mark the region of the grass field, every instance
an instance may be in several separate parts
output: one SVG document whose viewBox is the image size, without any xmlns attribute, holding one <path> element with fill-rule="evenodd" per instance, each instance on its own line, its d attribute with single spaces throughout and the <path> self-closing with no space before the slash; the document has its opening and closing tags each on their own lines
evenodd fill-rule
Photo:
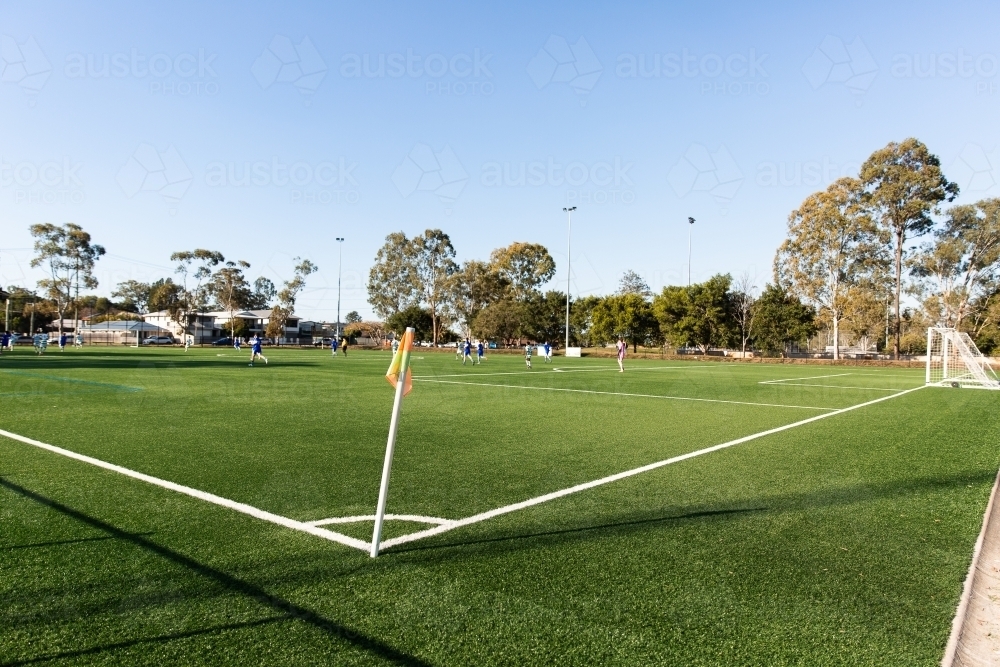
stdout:
<svg viewBox="0 0 1000 667">
<path fill-rule="evenodd" d="M 0 664 L 400 664 L 935 665 L 940 660 L 999 460 L 1000 396 L 993 392 L 922 387 L 922 370 L 636 360 L 620 375 L 613 360 L 559 358 L 528 371 L 519 357 L 492 355 L 483 366 L 463 367 L 452 355 L 416 351 L 414 391 L 405 399 L 387 511 L 421 519 L 387 521 L 384 555 L 372 560 L 358 545 L 371 539 L 372 521 L 322 522 L 374 513 L 393 392 L 384 379 L 389 354 L 351 351 L 348 359 L 310 350 L 265 350 L 271 363 L 252 367 L 231 349 L 87 349 L 37 357 L 24 349 L 0 357 L 0 430 L 262 510 L 289 523 L 281 525 L 7 437 L 0 443 Z M 546 500 L 545 495 L 742 438 L 736 444 Z"/>
</svg>

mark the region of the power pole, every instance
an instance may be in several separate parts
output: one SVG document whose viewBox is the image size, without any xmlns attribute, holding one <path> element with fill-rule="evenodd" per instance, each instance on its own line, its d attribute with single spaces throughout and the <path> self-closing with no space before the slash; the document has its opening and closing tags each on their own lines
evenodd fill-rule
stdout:
<svg viewBox="0 0 1000 667">
<path fill-rule="evenodd" d="M 338 277 L 338 289 L 337 310 L 336 339 L 339 343 L 340 335 L 340 317 L 341 295 L 342 258 L 342 245 L 345 239 L 342 237 L 337 237 L 336 240 L 339 244 Z"/>
<path fill-rule="evenodd" d="M 567 240 L 567 282 L 566 305 L 565 340 L 564 355 L 569 347 L 570 325 L 570 297 L 571 275 L 571 214 L 578 207 L 575 206 L 571 207 L 564 207 L 563 209 L 567 214 L 568 229 Z"/>
<path fill-rule="evenodd" d="M 689 236 L 688 277 L 687 283 L 689 287 L 691 283 L 691 272 L 692 250 L 692 231 L 695 220 L 693 217 L 688 217 L 689 227 Z"/>
</svg>

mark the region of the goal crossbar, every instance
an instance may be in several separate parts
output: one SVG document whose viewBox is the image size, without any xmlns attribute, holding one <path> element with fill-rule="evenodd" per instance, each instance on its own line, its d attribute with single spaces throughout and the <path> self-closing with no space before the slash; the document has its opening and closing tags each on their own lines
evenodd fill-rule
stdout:
<svg viewBox="0 0 1000 667">
<path fill-rule="evenodd" d="M 1000 380 L 987 359 L 979 350 L 975 343 L 967 333 L 946 327 L 930 327 L 927 334 L 926 385 L 973 387 L 992 389 L 1000 389 Z"/>
</svg>

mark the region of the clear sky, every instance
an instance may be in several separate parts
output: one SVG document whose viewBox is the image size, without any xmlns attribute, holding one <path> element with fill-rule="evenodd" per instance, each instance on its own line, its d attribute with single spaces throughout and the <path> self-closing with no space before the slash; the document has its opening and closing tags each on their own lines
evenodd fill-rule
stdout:
<svg viewBox="0 0 1000 667">
<path fill-rule="evenodd" d="M 343 237 L 343 308 L 370 316 L 364 284 L 373 257 L 388 232 L 441 228 L 451 236 L 460 260 L 486 258 L 492 249 L 517 241 L 542 242 L 557 260 L 556 288 L 566 283 L 566 206 L 578 206 L 573 218 L 572 293 L 610 293 L 625 270 L 636 270 L 655 288 L 687 281 L 687 219 L 694 216 L 692 273 L 695 282 L 718 272 L 755 274 L 765 282 L 789 214 L 805 196 L 841 175 L 853 174 L 873 149 L 915 135 L 937 153 L 966 201 L 1000 194 L 1000 45 L 996 37 L 1000 8 L 996 3 L 733 3 L 434 3 L 373 2 L 217 3 L 179 1 L 167 3 L 4 2 L 0 7 L 0 284 L 32 286 L 41 275 L 31 267 L 30 223 L 77 222 L 108 250 L 97 271 L 102 294 L 124 279 L 150 280 L 171 275 L 170 252 L 201 247 L 251 262 L 250 278 L 288 279 L 294 256 L 308 257 L 321 267 L 298 302 L 300 316 L 332 320 L 336 313 L 339 237 Z"/>
</svg>

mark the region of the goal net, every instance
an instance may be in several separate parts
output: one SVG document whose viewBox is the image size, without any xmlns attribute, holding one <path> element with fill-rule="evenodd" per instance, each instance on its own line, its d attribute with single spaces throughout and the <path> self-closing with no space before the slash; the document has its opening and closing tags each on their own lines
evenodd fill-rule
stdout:
<svg viewBox="0 0 1000 667">
<path fill-rule="evenodd" d="M 983 356 L 967 333 L 944 327 L 933 327 L 928 329 L 926 372 L 926 383 L 930 385 L 1000 389 L 1000 380 L 987 359 Z"/>
</svg>

